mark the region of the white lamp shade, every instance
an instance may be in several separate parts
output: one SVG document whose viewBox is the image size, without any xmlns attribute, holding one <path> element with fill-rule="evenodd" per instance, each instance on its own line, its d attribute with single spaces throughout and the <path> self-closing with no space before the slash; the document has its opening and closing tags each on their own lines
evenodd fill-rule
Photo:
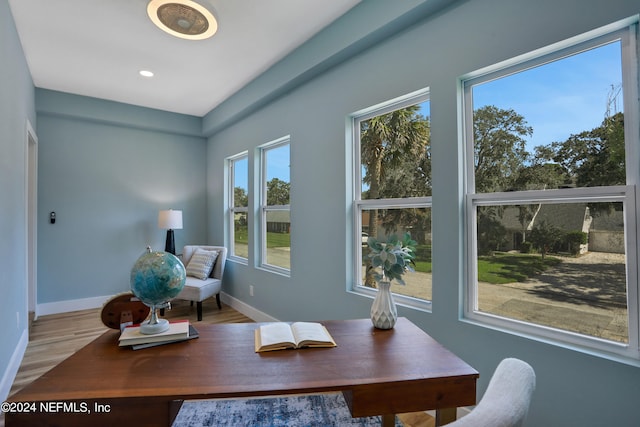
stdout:
<svg viewBox="0 0 640 427">
<path fill-rule="evenodd" d="M 183 228 L 182 215 L 182 210 L 163 210 L 159 212 L 158 221 L 158 227 L 162 229 L 170 229 L 174 230 Z"/>
</svg>

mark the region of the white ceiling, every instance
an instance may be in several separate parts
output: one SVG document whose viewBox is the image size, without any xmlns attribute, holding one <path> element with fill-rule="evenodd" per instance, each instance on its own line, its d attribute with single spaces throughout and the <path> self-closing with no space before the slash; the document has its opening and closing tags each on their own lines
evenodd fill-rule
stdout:
<svg viewBox="0 0 640 427">
<path fill-rule="evenodd" d="M 361 0 L 196 0 L 213 10 L 219 25 L 218 32 L 209 40 L 193 41 L 176 38 L 160 30 L 148 18 L 146 10 L 148 0 L 8 0 L 35 86 L 43 88 L 197 116 L 203 116 L 286 55 L 357 4 Z M 138 74 L 142 69 L 154 71 L 155 77 L 145 78 Z"/>
</svg>

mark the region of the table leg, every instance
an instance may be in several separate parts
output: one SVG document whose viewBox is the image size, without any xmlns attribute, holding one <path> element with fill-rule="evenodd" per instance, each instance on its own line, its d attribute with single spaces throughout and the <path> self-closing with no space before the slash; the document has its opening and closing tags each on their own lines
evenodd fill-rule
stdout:
<svg viewBox="0 0 640 427">
<path fill-rule="evenodd" d="M 174 400 L 170 402 L 169 403 L 169 426 L 173 425 L 173 423 L 175 420 L 182 406 L 184 401 L 182 400 Z"/>
<path fill-rule="evenodd" d="M 456 420 L 457 416 L 457 408 L 444 408 L 436 410 L 436 419 L 435 426 L 442 426 L 452 422 Z"/>
<path fill-rule="evenodd" d="M 385 414 L 383 415 L 382 416 L 382 427 L 395 427 L 395 414 Z"/>
</svg>

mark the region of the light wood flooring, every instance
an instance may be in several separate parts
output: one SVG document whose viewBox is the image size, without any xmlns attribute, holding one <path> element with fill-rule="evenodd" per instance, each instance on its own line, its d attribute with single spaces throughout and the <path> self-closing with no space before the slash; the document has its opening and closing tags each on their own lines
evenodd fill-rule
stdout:
<svg viewBox="0 0 640 427">
<path fill-rule="evenodd" d="M 11 389 L 10 395 L 14 394 L 103 333 L 108 329 L 100 320 L 101 309 L 91 309 L 60 314 L 43 316 L 32 322 L 30 329 L 30 340 L 23 359 Z M 222 310 L 218 310 L 214 297 L 203 303 L 203 320 L 197 323 L 195 307 L 184 301 L 175 302 L 171 310 L 167 310 L 164 317 L 169 318 L 189 319 L 193 324 L 236 323 L 254 322 L 252 320 L 223 303 Z M 430 427 L 435 425 L 433 418 L 424 413 L 415 413 L 411 414 L 402 414 L 400 418 L 406 427 Z M 0 427 L 4 427 L 4 415 L 0 413 Z"/>
</svg>

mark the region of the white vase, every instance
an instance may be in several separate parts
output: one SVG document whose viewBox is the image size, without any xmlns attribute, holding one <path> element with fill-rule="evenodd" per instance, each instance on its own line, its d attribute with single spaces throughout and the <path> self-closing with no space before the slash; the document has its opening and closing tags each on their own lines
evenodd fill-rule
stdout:
<svg viewBox="0 0 640 427">
<path fill-rule="evenodd" d="M 397 309 L 390 288 L 391 283 L 385 280 L 378 282 L 378 291 L 371 308 L 371 319 L 374 326 L 379 329 L 392 329 L 397 321 Z"/>
</svg>

